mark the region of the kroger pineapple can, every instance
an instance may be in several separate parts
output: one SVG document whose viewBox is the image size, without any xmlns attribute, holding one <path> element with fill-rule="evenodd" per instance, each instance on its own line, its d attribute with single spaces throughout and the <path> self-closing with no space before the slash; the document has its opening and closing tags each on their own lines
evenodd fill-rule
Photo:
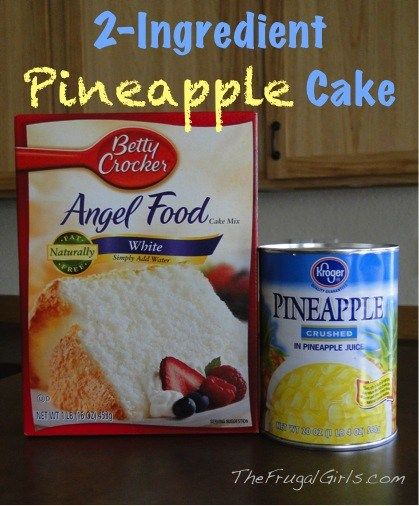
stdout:
<svg viewBox="0 0 419 506">
<path fill-rule="evenodd" d="M 263 431 L 283 442 L 323 449 L 348 450 L 377 446 L 391 440 L 396 433 L 397 309 L 398 287 L 398 246 L 362 244 L 304 244 L 267 245 L 259 247 L 260 277 L 260 325 L 263 415 L 262 426 Z"/>
</svg>

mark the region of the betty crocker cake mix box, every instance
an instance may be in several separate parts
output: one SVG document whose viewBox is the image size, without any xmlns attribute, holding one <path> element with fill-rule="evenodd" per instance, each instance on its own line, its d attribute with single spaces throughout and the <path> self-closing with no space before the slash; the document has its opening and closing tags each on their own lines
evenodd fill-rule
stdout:
<svg viewBox="0 0 419 506">
<path fill-rule="evenodd" d="M 193 131 L 185 133 L 182 113 L 50 115 L 29 115 L 16 117 L 16 156 L 18 201 L 20 282 L 23 341 L 23 370 L 24 428 L 26 435 L 62 435 L 212 432 L 257 432 L 256 256 L 256 116 L 251 112 L 224 113 L 222 133 L 215 132 L 213 113 L 193 113 Z"/>
</svg>

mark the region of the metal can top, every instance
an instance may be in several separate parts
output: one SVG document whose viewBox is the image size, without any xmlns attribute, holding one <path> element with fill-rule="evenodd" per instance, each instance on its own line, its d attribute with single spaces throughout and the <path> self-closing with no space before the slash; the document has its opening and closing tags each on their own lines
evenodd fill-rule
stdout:
<svg viewBox="0 0 419 506">
<path fill-rule="evenodd" d="M 257 249 L 267 252 L 296 252 L 300 253 L 327 252 L 359 252 L 372 251 L 376 252 L 383 251 L 396 251 L 399 249 L 399 245 L 389 244 L 379 244 L 357 243 L 314 243 L 309 242 L 305 243 L 292 243 L 274 244 L 260 245 Z"/>
</svg>

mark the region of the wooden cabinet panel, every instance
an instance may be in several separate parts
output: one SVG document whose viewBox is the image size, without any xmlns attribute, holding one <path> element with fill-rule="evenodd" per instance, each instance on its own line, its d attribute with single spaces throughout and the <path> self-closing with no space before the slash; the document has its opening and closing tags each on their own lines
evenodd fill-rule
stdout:
<svg viewBox="0 0 419 506">
<path fill-rule="evenodd" d="M 101 28 L 93 24 L 95 17 L 104 10 L 111 10 L 117 17 L 117 24 L 121 26 L 135 24 L 138 11 L 147 11 L 147 20 L 168 21 L 172 27 L 179 21 L 188 20 L 208 20 L 216 24 L 219 20 L 234 21 L 244 16 L 246 11 L 260 9 L 260 2 L 256 0 L 241 2 L 225 2 L 218 0 L 199 2 L 195 0 L 184 0 L 176 2 L 165 0 L 157 2 L 142 1 L 130 2 L 121 2 L 117 0 L 106 1 L 71 2 L 70 11 L 76 8 L 76 14 L 70 13 L 71 19 L 80 15 L 80 46 L 69 47 L 69 56 L 72 62 L 79 60 L 81 64 L 80 69 L 87 82 L 93 83 L 96 79 L 101 79 L 111 86 L 118 84 L 121 80 L 136 79 L 143 84 L 142 98 L 146 99 L 146 88 L 155 80 L 163 78 L 168 82 L 179 105 L 178 110 L 182 110 L 183 81 L 187 78 L 194 80 L 205 79 L 212 83 L 216 78 L 221 78 L 225 81 L 243 76 L 247 65 L 254 64 L 256 76 L 262 74 L 262 60 L 258 56 L 258 51 L 237 50 L 232 46 L 224 50 L 218 49 L 209 37 L 203 49 L 192 48 L 189 54 L 183 56 L 177 55 L 171 48 L 164 48 L 143 50 L 136 47 L 136 35 L 120 36 L 116 45 L 99 50 L 92 46 Z M 115 101 L 113 108 L 92 100 L 82 109 L 89 111 L 129 110 Z M 214 110 L 213 95 L 210 95 L 200 108 L 200 110 Z M 245 108 L 242 96 L 231 108 Z M 174 111 L 173 106 L 163 105 L 160 110 Z M 259 92 L 264 90 L 261 83 Z"/>
<path fill-rule="evenodd" d="M 6 195 L 13 190 L 15 185 L 14 136 L 14 115 L 22 113 L 35 112 L 30 107 L 27 88 L 23 81 L 23 73 L 38 63 L 43 66 L 50 58 L 49 30 L 47 2 L 34 0 L 28 0 L 24 2 L 13 0 L 1 0 L 0 5 L 0 31 L 1 35 L 0 46 L 1 61 L 0 86 L 1 91 L 0 100 L 1 122 L 0 145 L 0 158 L 2 162 L 0 169 L 0 195 Z M 52 95 L 48 90 L 38 112 L 52 112 Z"/>
<path fill-rule="evenodd" d="M 263 86 L 270 80 L 286 79 L 292 87 L 288 97 L 296 103 L 292 109 L 280 109 L 270 105 L 254 108 L 245 105 L 243 93 L 229 110 L 256 110 L 259 114 L 259 157 L 262 189 L 302 187 L 383 184 L 403 184 L 416 182 L 417 48 L 417 0 L 353 0 L 349 2 L 322 0 L 247 0 L 243 2 L 216 0 L 161 0 L 154 2 L 139 0 L 122 2 L 118 0 L 1 0 L 0 5 L 0 28 L 3 35 L 0 46 L 5 71 L 0 75 L 2 122 L 4 126 L 0 135 L 0 152 L 3 162 L 0 172 L 0 192 L 14 188 L 13 115 L 27 112 L 70 112 L 163 111 L 183 110 L 183 79 L 210 81 L 212 91 L 215 78 L 239 80 L 243 84 L 246 66 L 254 67 L 254 94 L 263 97 Z M 102 28 L 94 24 L 95 17 L 106 9 L 117 15 L 117 26 L 135 25 L 138 11 L 147 11 L 149 20 L 168 21 L 172 26 L 179 21 L 191 20 L 228 21 L 234 26 L 250 11 L 267 13 L 269 23 L 276 20 L 312 20 L 315 15 L 323 15 L 328 26 L 324 33 L 324 49 L 240 49 L 232 45 L 227 49 L 218 49 L 209 37 L 204 49 L 191 48 L 189 55 L 179 56 L 171 49 L 137 49 L 135 35 L 117 36 L 118 44 L 98 51 L 93 44 Z M 352 82 L 355 68 L 363 69 L 365 78 L 393 80 L 396 84 L 397 102 L 391 107 L 334 107 L 330 105 L 318 108 L 308 103 L 305 88 L 308 73 L 316 67 L 324 70 L 331 81 L 342 78 Z M 23 73 L 31 67 L 45 65 L 71 72 L 67 82 L 69 96 L 77 96 L 77 77 L 82 76 L 87 88 L 99 80 L 104 82 L 114 106 L 110 108 L 94 97 L 84 106 L 63 107 L 58 98 L 58 83 L 40 93 L 40 107 L 36 110 L 29 106 L 29 86 L 23 83 Z M 123 80 L 138 80 L 143 88 L 139 98 L 146 100 L 147 87 L 156 79 L 166 79 L 179 106 L 175 108 L 168 105 L 158 107 L 128 108 L 119 103 L 115 96 L 115 87 Z M 275 121 L 282 123 L 276 138 L 281 159 L 272 160 L 270 124 Z M 197 110 L 214 110 L 214 97 L 212 92 Z"/>
<path fill-rule="evenodd" d="M 250 0 L 239 2 L 182 0 L 175 2 L 171 0 L 123 2 L 116 0 L 62 0 L 46 1 L 6 0 L 1 3 L 1 27 L 6 36 L 3 40 L 3 53 L 7 56 L 6 71 L 2 76 L 2 88 L 11 89 L 10 94 L 4 94 L 2 107 L 7 107 L 7 138 L 2 138 L 1 146 L 7 146 L 7 171 L 0 173 L 0 188 L 12 189 L 14 185 L 13 136 L 12 116 L 20 112 L 57 112 L 64 113 L 87 112 L 100 112 L 183 111 L 183 81 L 188 78 L 194 81 L 204 79 L 210 82 L 211 93 L 198 110 L 214 110 L 213 84 L 218 77 L 225 81 L 236 79 L 243 82 L 247 65 L 254 66 L 255 94 L 263 95 L 263 51 L 238 50 L 234 46 L 220 51 L 208 37 L 205 49 L 192 48 L 186 56 L 177 55 L 172 49 L 150 49 L 146 51 L 136 48 L 136 35 L 118 36 L 118 43 L 114 46 L 99 50 L 94 47 L 94 42 L 102 28 L 94 24 L 94 20 L 99 13 L 110 9 L 117 17 L 117 26 L 135 25 L 138 11 L 148 12 L 148 20 L 167 21 L 173 26 L 177 22 L 187 20 L 208 20 L 214 23 L 224 20 L 233 24 L 244 17 L 248 10 L 259 12 L 261 8 L 261 0 Z M 59 70 L 64 69 L 70 71 L 70 77 L 65 79 L 68 97 L 77 97 L 77 78 L 82 75 L 87 89 L 99 80 L 105 83 L 110 100 L 115 104 L 111 107 L 102 103 L 95 96 L 84 106 L 75 105 L 69 108 L 62 105 L 58 97 L 58 78 L 53 87 L 41 92 L 39 99 L 40 107 L 36 110 L 29 108 L 29 88 L 20 81 L 24 71 L 32 67 L 47 65 Z M 147 87 L 156 79 L 166 79 L 179 106 L 175 108 L 167 104 L 159 107 L 129 108 L 119 103 L 115 96 L 115 87 L 123 80 L 138 80 L 143 88 L 138 98 L 147 100 Z M 241 95 L 228 110 L 255 110 L 243 103 L 245 98 Z M 261 126 L 265 124 L 264 111 L 259 109 Z M 9 19 L 16 25 L 16 30 L 7 25 Z M 260 156 L 264 158 L 263 148 Z"/>
<path fill-rule="evenodd" d="M 197 110 L 214 110 L 213 84 L 216 79 L 220 78 L 224 81 L 235 79 L 243 82 L 247 65 L 254 65 L 255 93 L 263 94 L 263 50 L 250 51 L 245 49 L 239 50 L 232 46 L 224 50 L 218 49 L 214 44 L 209 34 L 203 49 L 192 47 L 190 53 L 184 56 L 177 55 L 171 48 L 142 50 L 137 47 L 135 35 L 117 36 L 117 45 L 98 50 L 94 46 L 94 41 L 102 29 L 92 22 L 101 11 L 108 10 L 117 16 L 117 26 L 135 25 L 138 11 L 146 11 L 148 21 L 168 21 L 172 27 L 178 22 L 186 20 L 207 20 L 215 24 L 221 20 L 234 23 L 243 18 L 248 10 L 259 12 L 262 3 L 258 0 L 252 0 L 244 2 L 227 2 L 220 0 L 199 1 L 191 0 L 171 1 L 173 0 L 122 2 L 116 0 L 96 1 L 73 1 L 65 6 L 67 10 L 64 18 L 72 20 L 73 28 L 79 32 L 76 36 L 73 32 L 73 44 L 68 46 L 66 51 L 67 67 L 73 75 L 78 74 L 83 76 L 86 84 L 90 86 L 98 79 L 104 82 L 111 92 L 110 100 L 114 103 L 112 108 L 102 103 L 95 97 L 82 108 L 86 112 L 101 112 L 179 111 L 183 111 L 183 87 L 184 79 L 195 81 L 205 79 L 210 83 L 211 91 L 205 102 Z M 125 80 L 138 80 L 143 88 L 136 98 L 147 101 L 146 107 L 128 108 L 117 101 L 114 91 L 116 85 Z M 149 105 L 147 99 L 147 88 L 154 81 L 162 78 L 167 81 L 179 106 L 174 107 L 167 104 L 157 107 Z M 242 94 L 228 110 L 255 110 L 244 104 L 244 99 Z M 76 93 L 74 86 L 76 80 L 73 76 L 70 88 Z M 56 12 L 52 19 L 60 17 L 60 13 Z M 264 118 L 260 118 L 262 126 L 265 122 Z M 73 106 L 69 112 L 77 110 Z M 60 30 L 58 22 L 56 31 Z"/>
<path fill-rule="evenodd" d="M 417 0 L 378 0 L 374 1 L 354 0 L 350 2 L 322 0 L 265 2 L 264 10 L 274 19 L 313 21 L 315 15 L 322 15 L 327 26 L 323 33 L 323 48 L 269 50 L 265 52 L 266 80 L 284 78 L 293 86 L 288 96 L 294 100 L 294 107 L 290 109 L 267 108 L 265 132 L 274 120 L 282 124 L 277 139 L 281 158 L 275 161 L 270 155 L 270 135 L 266 135 L 268 153 L 266 172 L 266 187 L 285 186 L 322 186 L 347 184 L 354 185 L 408 183 L 415 182 L 417 159 L 416 127 L 417 103 L 416 97 L 417 53 Z M 381 105 L 357 107 L 335 107 L 329 103 L 320 108 L 310 104 L 306 95 L 306 80 L 313 69 L 319 69 L 326 73 L 330 83 L 340 78 L 354 84 L 354 70 L 361 69 L 364 73 L 364 80 L 371 79 L 378 84 L 384 79 L 392 80 L 396 86 L 396 101 L 390 108 Z"/>
</svg>

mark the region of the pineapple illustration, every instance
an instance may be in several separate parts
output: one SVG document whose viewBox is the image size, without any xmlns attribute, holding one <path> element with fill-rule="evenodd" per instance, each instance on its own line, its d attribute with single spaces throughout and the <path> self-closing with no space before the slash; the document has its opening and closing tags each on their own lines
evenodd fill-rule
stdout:
<svg viewBox="0 0 419 506">
<path fill-rule="evenodd" d="M 392 395 L 393 399 L 392 420 L 393 431 L 396 429 L 397 375 L 397 336 L 398 320 L 397 305 L 393 302 L 387 304 L 386 311 L 386 317 L 381 321 L 377 323 L 373 330 L 369 330 L 365 333 L 367 337 L 367 349 L 363 352 L 366 358 L 380 368 L 383 373 L 392 372 Z"/>
<path fill-rule="evenodd" d="M 260 327 L 261 357 L 262 383 L 262 392 L 263 404 L 265 404 L 268 386 L 271 377 L 274 372 L 284 361 L 286 357 L 286 353 L 282 347 L 273 343 L 275 339 L 278 326 L 278 322 L 273 319 L 269 306 L 268 306 L 262 297 L 261 302 Z"/>
</svg>

